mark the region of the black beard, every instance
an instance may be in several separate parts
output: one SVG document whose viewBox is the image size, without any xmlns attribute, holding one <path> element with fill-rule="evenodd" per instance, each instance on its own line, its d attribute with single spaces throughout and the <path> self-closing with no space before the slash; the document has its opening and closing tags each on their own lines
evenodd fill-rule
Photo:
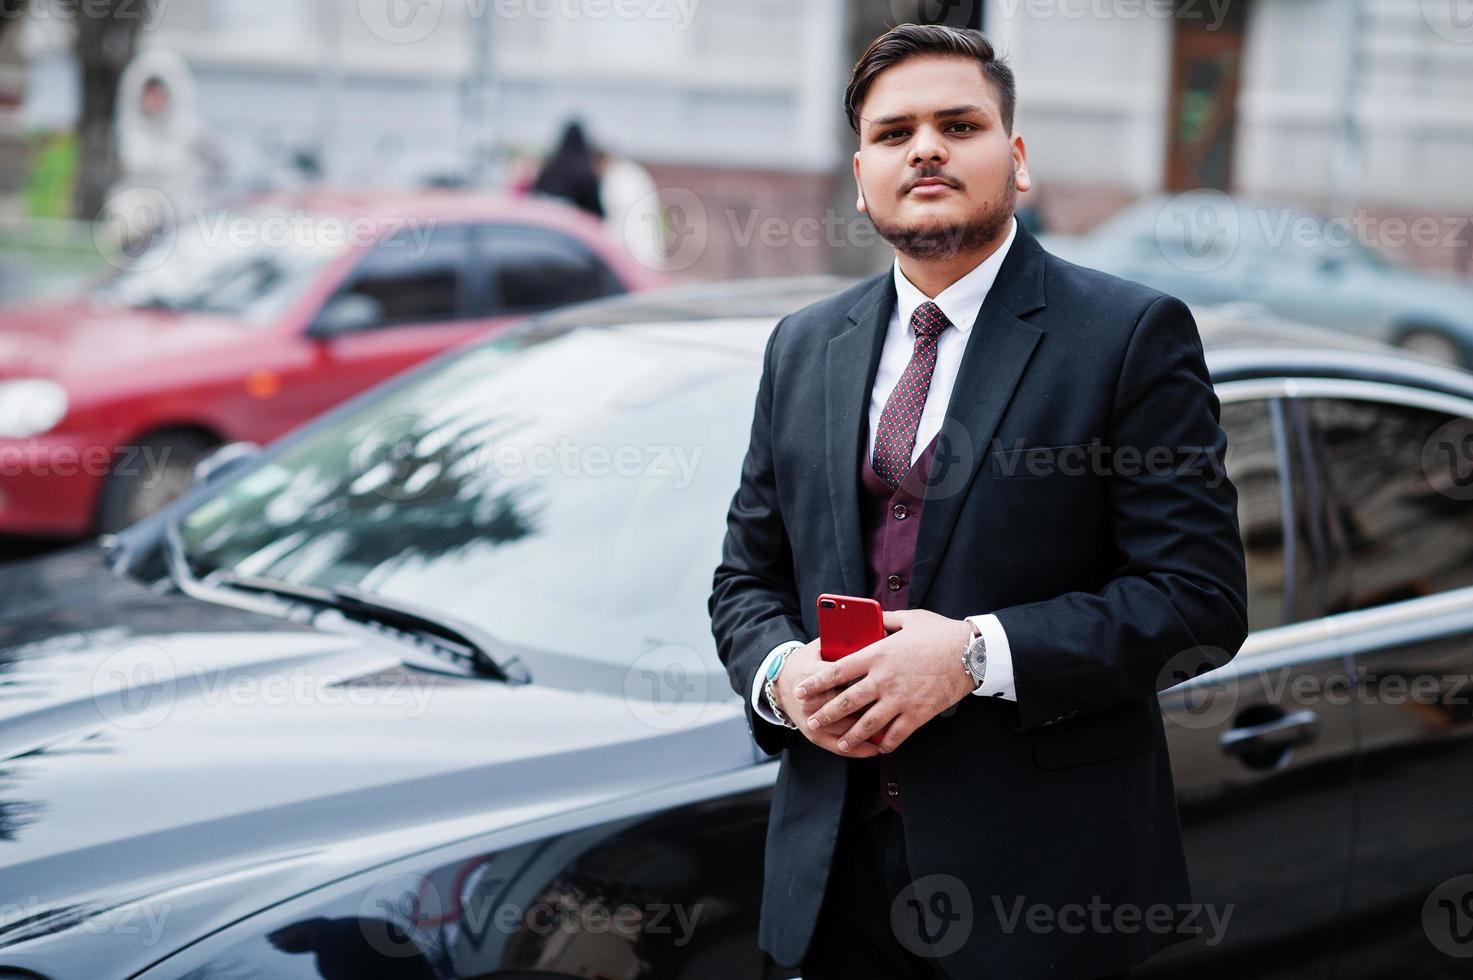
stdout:
<svg viewBox="0 0 1473 980">
<path fill-rule="evenodd" d="M 1003 203 L 988 209 L 976 217 L 968 221 L 939 228 L 921 229 L 885 225 L 870 216 L 877 232 L 899 252 L 920 261 L 942 260 L 977 250 L 998 237 L 1011 219 L 1016 201 L 1015 175 L 1010 173 L 1007 187 L 1002 196 Z"/>
</svg>

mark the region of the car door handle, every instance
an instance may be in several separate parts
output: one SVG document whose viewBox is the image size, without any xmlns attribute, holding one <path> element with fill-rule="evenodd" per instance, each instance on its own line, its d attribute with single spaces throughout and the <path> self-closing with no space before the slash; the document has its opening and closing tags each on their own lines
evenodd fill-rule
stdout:
<svg viewBox="0 0 1473 980">
<path fill-rule="evenodd" d="M 1288 714 L 1259 724 L 1235 728 L 1223 733 L 1219 739 L 1220 746 L 1225 753 L 1236 754 L 1256 748 L 1268 747 L 1287 748 L 1311 741 L 1317 733 L 1318 719 L 1316 712 L 1307 709 Z"/>
</svg>

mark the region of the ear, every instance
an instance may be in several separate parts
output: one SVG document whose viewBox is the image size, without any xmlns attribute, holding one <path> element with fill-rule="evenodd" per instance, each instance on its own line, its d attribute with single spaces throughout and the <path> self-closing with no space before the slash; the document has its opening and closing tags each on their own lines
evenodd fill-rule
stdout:
<svg viewBox="0 0 1473 980">
<path fill-rule="evenodd" d="M 860 154 L 857 150 L 853 156 L 853 172 L 856 188 L 856 209 L 861 213 L 867 213 L 867 207 L 863 195 L 860 171 Z"/>
<path fill-rule="evenodd" d="M 1013 163 L 1016 178 L 1016 189 L 1020 192 L 1027 192 L 1031 187 L 1031 178 L 1028 171 L 1026 146 L 1022 136 L 1015 132 L 1011 138 Z"/>
</svg>

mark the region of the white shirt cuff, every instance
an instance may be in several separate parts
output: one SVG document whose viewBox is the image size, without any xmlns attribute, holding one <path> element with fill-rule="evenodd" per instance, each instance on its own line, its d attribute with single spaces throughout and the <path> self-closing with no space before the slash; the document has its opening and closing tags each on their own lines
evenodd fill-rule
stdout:
<svg viewBox="0 0 1473 980">
<path fill-rule="evenodd" d="M 767 704 L 764 690 L 767 672 L 773 659 L 781 652 L 804 647 L 803 641 L 791 640 L 777 645 L 766 656 L 760 665 L 754 679 L 751 700 L 754 709 L 758 716 L 777 726 L 782 724 Z M 1008 672 L 1011 676 L 1011 666 Z"/>
<path fill-rule="evenodd" d="M 966 617 L 979 629 L 986 642 L 986 667 L 983 683 L 971 693 L 980 696 L 999 697 L 1006 700 L 1017 701 L 1013 665 L 1009 644 L 1005 631 L 997 617 L 991 614 Z"/>
</svg>

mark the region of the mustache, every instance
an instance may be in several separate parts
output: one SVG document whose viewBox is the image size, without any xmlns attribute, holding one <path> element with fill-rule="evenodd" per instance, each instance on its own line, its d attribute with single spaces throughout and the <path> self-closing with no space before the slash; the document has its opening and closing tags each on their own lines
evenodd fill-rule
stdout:
<svg viewBox="0 0 1473 980">
<path fill-rule="evenodd" d="M 902 193 L 907 193 L 915 187 L 921 181 L 929 179 L 940 179 L 955 189 L 962 189 L 962 181 L 938 169 L 932 170 L 922 170 L 905 186 Z"/>
</svg>

